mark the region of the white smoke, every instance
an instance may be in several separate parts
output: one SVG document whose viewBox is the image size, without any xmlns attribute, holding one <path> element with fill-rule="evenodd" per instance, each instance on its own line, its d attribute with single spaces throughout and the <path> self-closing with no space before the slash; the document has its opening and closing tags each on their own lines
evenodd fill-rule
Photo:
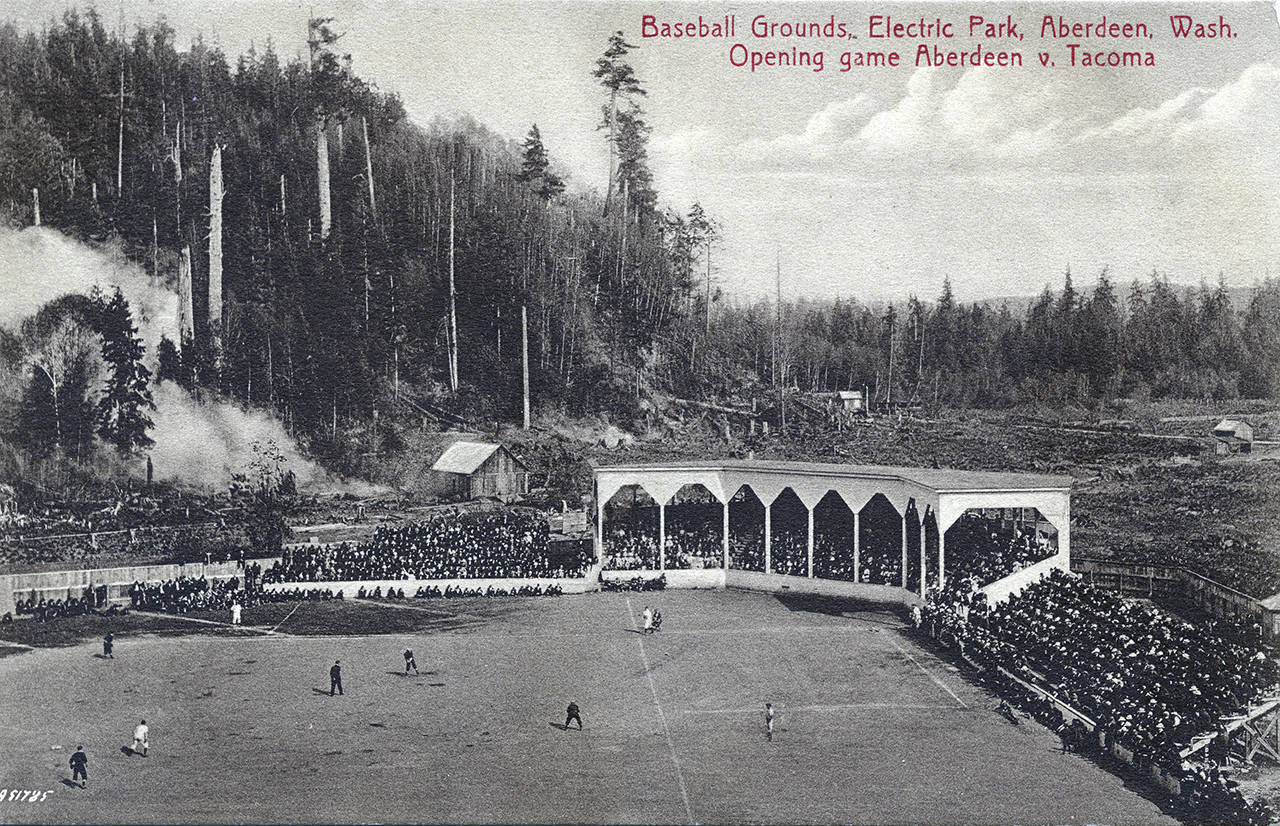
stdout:
<svg viewBox="0 0 1280 826">
<path fill-rule="evenodd" d="M 178 342 L 178 301 L 176 293 L 125 258 L 120 249 L 96 249 L 80 243 L 53 229 L 34 227 L 20 231 L 0 226 L 0 325 L 16 330 L 22 320 L 34 314 L 48 301 L 69 294 L 88 294 L 95 285 L 105 292 L 117 285 L 129 303 L 144 343 L 153 355 L 162 334 Z"/>
<path fill-rule="evenodd" d="M 52 229 L 36 227 L 19 230 L 0 226 L 0 325 L 16 331 L 22 322 L 50 301 L 67 294 L 88 294 L 95 286 L 107 292 L 117 285 L 128 301 L 148 352 L 147 361 L 154 367 L 156 348 L 162 334 L 178 342 L 178 294 L 125 258 L 120 251 L 93 248 Z M 364 496 L 387 492 L 371 484 L 337 479 L 302 455 L 279 421 L 263 411 L 247 410 L 225 402 L 202 403 L 172 382 L 152 386 L 156 408 L 149 436 L 156 442 L 150 453 L 157 480 L 173 481 L 204 489 L 226 489 L 233 475 L 254 459 L 254 443 L 274 442 L 297 479 L 299 489 L 314 493 L 351 493 Z"/>
</svg>

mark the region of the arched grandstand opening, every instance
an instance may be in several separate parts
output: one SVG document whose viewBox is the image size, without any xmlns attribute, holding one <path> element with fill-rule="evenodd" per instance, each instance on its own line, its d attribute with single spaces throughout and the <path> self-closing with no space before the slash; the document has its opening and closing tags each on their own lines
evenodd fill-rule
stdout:
<svg viewBox="0 0 1280 826">
<path fill-rule="evenodd" d="M 921 553 L 922 541 L 920 526 L 922 522 L 915 499 L 908 499 L 908 504 L 903 517 L 905 521 L 906 561 L 906 588 L 913 592 L 919 592 L 921 588 L 922 565 L 926 564 Z"/>
<path fill-rule="evenodd" d="M 771 572 L 785 575 L 808 576 L 808 510 L 794 490 L 788 487 L 782 490 L 771 506 Z"/>
<path fill-rule="evenodd" d="M 659 567 L 659 509 L 657 503 L 641 485 L 623 485 L 604 505 L 603 538 L 603 561 L 605 569 L 616 570 L 654 569 Z"/>
<path fill-rule="evenodd" d="M 665 507 L 665 564 L 668 569 L 718 568 L 722 566 L 723 548 L 723 505 L 703 484 L 685 484 L 675 493 Z"/>
<path fill-rule="evenodd" d="M 742 485 L 729 500 L 730 550 L 730 568 L 764 573 L 765 506 L 749 485 Z"/>
<path fill-rule="evenodd" d="M 902 585 L 902 554 L 903 518 L 886 496 L 877 492 L 859 512 L 860 581 L 867 584 Z"/>
<path fill-rule="evenodd" d="M 936 511 L 927 506 L 922 526 L 922 531 L 924 539 L 923 557 L 926 571 L 926 588 L 938 586 L 938 576 L 939 568 L 937 563 L 939 550 L 939 536 Z"/>
<path fill-rule="evenodd" d="M 834 491 L 828 491 L 816 505 L 814 511 L 814 577 L 856 582 L 858 562 L 855 547 L 855 534 L 854 513 L 842 497 Z"/>
<path fill-rule="evenodd" d="M 967 580 L 971 587 L 981 588 L 1058 554 L 1058 529 L 1035 508 L 1010 507 L 1006 508 L 972 508 L 965 511 L 945 532 L 944 551 L 945 580 L 949 584 Z"/>
</svg>

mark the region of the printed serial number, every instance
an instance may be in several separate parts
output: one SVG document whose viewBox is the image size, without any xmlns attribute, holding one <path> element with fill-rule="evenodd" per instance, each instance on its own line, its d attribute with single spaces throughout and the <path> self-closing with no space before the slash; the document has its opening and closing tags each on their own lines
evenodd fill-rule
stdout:
<svg viewBox="0 0 1280 826">
<path fill-rule="evenodd" d="M 39 802 L 44 800 L 55 791 L 51 789 L 46 791 L 32 790 L 9 789 L 0 789 L 0 802 Z"/>
</svg>

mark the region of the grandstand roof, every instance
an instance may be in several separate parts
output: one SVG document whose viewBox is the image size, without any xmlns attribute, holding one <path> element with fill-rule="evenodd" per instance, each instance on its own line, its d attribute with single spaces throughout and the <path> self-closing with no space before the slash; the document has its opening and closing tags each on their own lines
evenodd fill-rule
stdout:
<svg viewBox="0 0 1280 826">
<path fill-rule="evenodd" d="M 494 452 L 501 448 L 500 444 L 463 441 L 458 441 L 449 446 L 432 467 L 433 471 L 472 475 Z"/>
<path fill-rule="evenodd" d="M 1074 481 L 1071 476 L 890 466 L 762 460 L 717 459 L 709 461 L 698 460 L 597 466 L 596 471 L 631 472 L 662 471 L 740 471 L 788 475 L 872 479 L 894 479 L 917 484 L 939 492 L 966 491 L 989 491 L 1070 490 Z"/>
</svg>

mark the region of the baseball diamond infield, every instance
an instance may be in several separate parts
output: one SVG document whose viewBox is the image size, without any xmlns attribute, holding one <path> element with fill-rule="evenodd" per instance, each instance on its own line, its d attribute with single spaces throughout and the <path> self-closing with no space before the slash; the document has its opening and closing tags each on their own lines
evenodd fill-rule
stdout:
<svg viewBox="0 0 1280 826">
<path fill-rule="evenodd" d="M 1141 788 L 1075 753 L 1063 754 L 1054 734 L 1029 721 L 1015 727 L 993 710 L 998 701 L 920 643 L 897 614 L 871 606 L 755 592 L 668 592 L 581 596 L 267 605 L 245 611 L 244 629 L 228 629 L 221 614 L 188 615 L 186 637 L 117 633 L 114 660 L 101 659 L 97 641 L 0 658 L 0 750 L 5 756 L 0 787 L 49 793 L 40 800 L 0 802 L 3 822 L 527 822 L 1174 823 Z M 88 789 L 69 786 L 68 756 L 82 743 L 90 756 Z M 144 717 L 151 728 L 151 751 L 147 758 L 126 753 L 133 727 Z M 661 632 L 645 637 L 634 630 L 645 604 L 657 605 L 665 615 Z M 346 695 L 329 697 L 328 668 L 341 659 Z M 562 729 L 568 702 L 581 706 L 585 731 Z M 767 739 L 762 711 L 766 700 L 777 708 L 776 733 Z M 403 649 L 413 648 L 422 676 L 403 675 Z"/>
</svg>

